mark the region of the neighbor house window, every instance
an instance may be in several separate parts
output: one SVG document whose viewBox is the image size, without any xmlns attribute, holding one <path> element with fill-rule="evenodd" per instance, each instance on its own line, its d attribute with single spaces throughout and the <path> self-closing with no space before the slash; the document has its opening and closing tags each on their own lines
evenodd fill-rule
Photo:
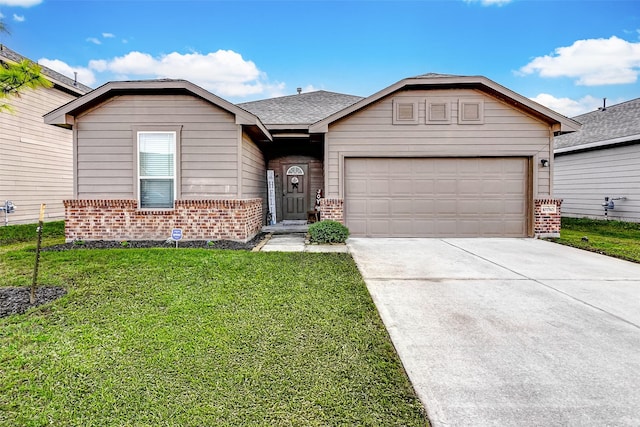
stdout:
<svg viewBox="0 0 640 427">
<path fill-rule="evenodd" d="M 174 208 L 176 178 L 175 174 L 176 168 L 176 132 L 138 132 L 138 191 L 140 208 L 154 209 L 159 208 Z"/>
</svg>

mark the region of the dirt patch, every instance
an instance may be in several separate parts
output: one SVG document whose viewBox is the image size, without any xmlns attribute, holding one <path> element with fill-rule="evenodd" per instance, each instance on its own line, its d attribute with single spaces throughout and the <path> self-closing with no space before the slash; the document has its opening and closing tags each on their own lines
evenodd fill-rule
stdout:
<svg viewBox="0 0 640 427">
<path fill-rule="evenodd" d="M 40 250 L 45 251 L 59 251 L 85 249 L 106 249 L 151 248 L 176 248 L 176 241 L 168 240 L 136 240 L 112 241 L 98 240 L 96 241 L 78 241 L 62 244 L 44 247 Z M 205 249 L 247 250 L 251 250 L 256 246 L 265 238 L 266 233 L 260 233 L 251 240 L 247 242 L 242 242 L 227 240 L 200 240 L 178 241 L 177 248 L 182 249 L 196 248 Z"/>
<path fill-rule="evenodd" d="M 36 287 L 35 300 L 34 304 L 30 303 L 30 287 L 7 287 L 5 288 L 0 288 L 0 318 L 16 314 L 21 314 L 27 311 L 29 308 L 39 306 L 53 301 L 61 297 L 68 292 L 62 287 Z"/>
</svg>

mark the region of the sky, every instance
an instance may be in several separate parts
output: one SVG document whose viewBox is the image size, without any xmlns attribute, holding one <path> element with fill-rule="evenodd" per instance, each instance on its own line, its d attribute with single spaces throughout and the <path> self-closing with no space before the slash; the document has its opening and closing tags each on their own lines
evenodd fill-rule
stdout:
<svg viewBox="0 0 640 427">
<path fill-rule="evenodd" d="M 481 75 L 569 117 L 598 109 L 607 97 L 607 106 L 640 97 L 640 0 L 343 0 L 339 1 L 207 0 L 0 0 L 0 18 L 10 32 L 0 34 L 0 42 L 30 59 L 71 77 L 78 72 L 78 80 L 94 89 L 111 80 L 136 80 L 160 78 L 186 79 L 234 103 L 294 94 L 299 87 L 304 91 L 323 90 L 367 97 L 405 78 L 430 73 Z"/>
</svg>

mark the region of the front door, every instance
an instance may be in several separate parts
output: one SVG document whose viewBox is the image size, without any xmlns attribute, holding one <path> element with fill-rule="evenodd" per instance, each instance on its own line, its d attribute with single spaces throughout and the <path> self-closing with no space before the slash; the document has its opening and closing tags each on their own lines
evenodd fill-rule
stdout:
<svg viewBox="0 0 640 427">
<path fill-rule="evenodd" d="M 308 164 L 303 164 L 298 163 L 294 164 L 284 164 L 283 167 L 283 220 L 307 220 L 306 214 L 309 204 L 307 183 L 308 173 Z"/>
</svg>

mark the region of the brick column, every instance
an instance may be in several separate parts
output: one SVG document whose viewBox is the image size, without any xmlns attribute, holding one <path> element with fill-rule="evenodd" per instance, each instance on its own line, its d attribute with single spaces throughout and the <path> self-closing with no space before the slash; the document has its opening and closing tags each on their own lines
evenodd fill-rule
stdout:
<svg viewBox="0 0 640 427">
<path fill-rule="evenodd" d="M 533 200 L 535 204 L 534 213 L 534 234 L 536 238 L 555 238 L 560 237 L 561 221 L 561 207 L 562 199 L 546 198 Z"/>
<path fill-rule="evenodd" d="M 320 220 L 333 220 L 344 224 L 344 200 L 341 198 L 321 198 L 320 201 Z"/>
</svg>

